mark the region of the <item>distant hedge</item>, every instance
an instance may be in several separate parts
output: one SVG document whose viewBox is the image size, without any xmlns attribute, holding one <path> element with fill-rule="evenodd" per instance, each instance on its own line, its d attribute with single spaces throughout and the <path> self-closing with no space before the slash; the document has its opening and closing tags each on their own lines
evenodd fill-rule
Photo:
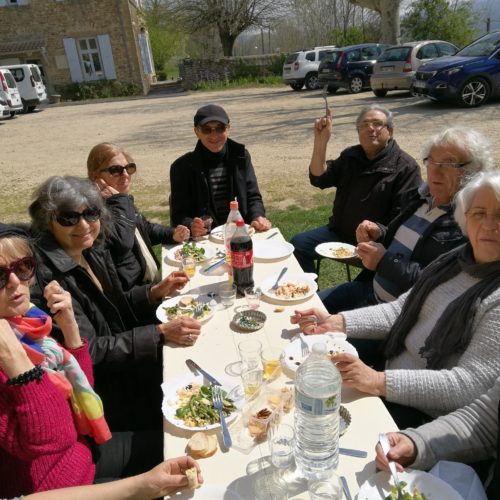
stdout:
<svg viewBox="0 0 500 500">
<path fill-rule="evenodd" d="M 122 82 L 115 80 L 101 80 L 97 81 L 73 83 L 65 85 L 55 85 L 56 92 L 61 95 L 63 101 L 73 101 L 94 99 L 114 97 L 141 95 L 143 94 L 143 90 L 141 86 L 132 82 Z"/>
</svg>

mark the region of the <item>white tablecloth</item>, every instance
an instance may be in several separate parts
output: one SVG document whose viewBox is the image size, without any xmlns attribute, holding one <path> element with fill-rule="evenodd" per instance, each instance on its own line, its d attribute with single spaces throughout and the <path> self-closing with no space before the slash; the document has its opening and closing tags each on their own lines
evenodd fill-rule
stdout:
<svg viewBox="0 0 500 500">
<path fill-rule="evenodd" d="M 323 307 L 318 295 L 314 295 L 303 303 L 285 304 L 285 312 L 275 312 L 276 305 L 265 298 L 259 309 L 268 316 L 263 329 L 249 334 L 239 333 L 230 328 L 230 323 L 237 307 L 245 304 L 245 299 L 238 298 L 235 306 L 227 309 L 218 306 L 216 313 L 202 328 L 202 333 L 196 344 L 191 347 L 165 346 L 163 351 L 164 367 L 164 381 L 169 382 L 189 372 L 184 360 L 191 358 L 215 377 L 232 377 L 226 373 L 239 360 L 237 346 L 240 341 L 250 338 L 261 340 L 263 346 L 281 344 L 284 348 L 298 332 L 297 328 L 290 324 L 289 317 L 294 310 L 312 307 Z M 375 472 L 374 451 L 379 432 L 398 430 L 395 424 L 379 398 L 362 395 L 357 391 L 343 390 L 342 403 L 352 415 L 352 421 L 345 434 L 340 440 L 341 447 L 365 450 L 369 453 L 366 459 L 356 458 L 340 455 L 338 474 L 346 476 L 353 499 L 361 484 Z M 269 450 L 267 442 L 263 442 L 246 454 L 234 448 L 227 451 L 218 450 L 214 456 L 199 461 L 206 485 L 212 489 L 212 500 L 216 500 L 217 491 L 226 487 L 237 492 L 242 498 L 255 499 L 254 486 L 258 477 L 260 482 L 267 472 Z M 199 271 L 208 265 L 198 266 L 196 274 L 182 293 L 217 292 L 217 284 L 228 281 L 224 265 L 215 270 L 212 275 Z M 254 263 L 254 278 L 256 285 L 271 275 L 276 276 L 285 265 L 290 274 L 303 272 L 292 255 L 279 261 L 259 262 Z M 184 454 L 187 442 L 192 432 L 180 430 L 165 420 L 165 458 Z M 167 260 L 165 248 L 162 255 L 163 277 L 179 267 Z M 262 239 L 279 230 L 274 228 L 266 233 L 254 235 L 254 239 Z M 309 499 L 307 492 L 297 494 L 294 498 Z M 279 234 L 269 241 L 284 241 Z M 293 415 L 287 415 L 286 419 L 293 423 Z M 220 432 L 213 431 L 218 437 L 221 444 Z M 283 383 L 291 381 L 283 376 Z M 208 241 L 221 249 L 224 247 Z M 235 375 L 235 383 L 240 381 Z"/>
</svg>

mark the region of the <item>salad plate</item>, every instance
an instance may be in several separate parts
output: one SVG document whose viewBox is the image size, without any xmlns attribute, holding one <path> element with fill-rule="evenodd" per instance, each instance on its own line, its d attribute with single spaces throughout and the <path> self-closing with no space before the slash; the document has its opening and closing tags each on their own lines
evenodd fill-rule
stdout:
<svg viewBox="0 0 500 500">
<path fill-rule="evenodd" d="M 179 317 L 188 317 L 193 318 L 197 304 L 202 304 L 203 308 L 201 314 L 195 318 L 201 323 L 205 323 L 214 316 L 214 310 L 210 303 L 212 299 L 207 295 L 181 295 L 179 296 L 170 298 L 162 302 L 158 307 L 156 311 L 157 318 L 163 323 L 167 323 Z"/>
<path fill-rule="evenodd" d="M 221 225 L 216 227 L 210 232 L 210 239 L 217 243 L 224 243 L 224 229 L 225 225 Z M 252 236 L 255 234 L 255 229 L 251 226 L 249 224 L 245 224 L 245 226 L 249 235 Z"/>
<path fill-rule="evenodd" d="M 216 250 L 213 246 L 196 242 L 190 242 L 183 244 L 174 246 L 167 251 L 167 259 L 178 264 L 181 262 L 182 254 L 184 252 L 190 255 L 192 255 L 197 263 L 207 262 L 216 256 Z"/>
<path fill-rule="evenodd" d="M 346 243 L 338 242 L 329 242 L 325 243 L 322 243 L 316 246 L 315 251 L 320 255 L 324 257 L 333 259 L 346 260 L 358 257 L 355 246 Z"/>
<path fill-rule="evenodd" d="M 286 273 L 278 283 L 279 288 L 275 290 L 271 289 L 276 282 L 277 276 L 271 276 L 265 279 L 260 285 L 263 295 L 275 301 L 286 302 L 284 303 L 302 301 L 307 299 L 315 294 L 318 288 L 318 286 L 315 280 L 312 276 L 318 276 L 313 273 L 310 278 L 307 274 L 295 275 Z"/>
</svg>

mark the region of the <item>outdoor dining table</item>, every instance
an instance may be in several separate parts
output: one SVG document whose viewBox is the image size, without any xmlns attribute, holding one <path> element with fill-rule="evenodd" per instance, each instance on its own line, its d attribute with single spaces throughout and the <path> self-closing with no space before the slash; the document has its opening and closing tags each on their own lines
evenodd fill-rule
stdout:
<svg viewBox="0 0 500 500">
<path fill-rule="evenodd" d="M 202 327 L 201 334 L 194 346 L 184 347 L 168 344 L 163 349 L 163 383 L 175 383 L 176 379 L 190 373 L 185 362 L 189 357 L 216 378 L 231 379 L 234 385 L 240 383 L 239 377 L 230 370 L 239 360 L 238 343 L 250 338 L 259 340 L 263 346 L 281 345 L 284 349 L 299 332 L 298 328 L 290 323 L 290 317 L 294 310 L 315 307 L 323 308 L 321 299 L 315 294 L 302 302 L 284 303 L 263 297 L 259 308 L 267 317 L 263 327 L 255 332 L 245 334 L 230 325 L 235 312 L 245 306 L 245 298 L 238 298 L 233 306 L 225 308 L 219 303 L 215 309 L 215 314 Z M 341 401 L 351 416 L 351 421 L 345 433 L 340 439 L 340 447 L 367 451 L 367 458 L 362 458 L 340 455 L 337 473 L 346 477 L 353 499 L 363 483 L 376 472 L 374 460 L 375 456 L 374 448 L 380 432 L 395 431 L 397 427 L 380 399 L 362 394 L 355 390 L 343 388 Z M 223 446 L 220 428 L 206 431 L 217 436 L 220 447 L 212 457 L 198 460 L 205 480 L 200 492 L 205 488 L 208 492 L 206 498 L 232 498 L 220 493 L 226 489 L 235 492 L 243 499 L 256 499 L 264 491 L 262 498 L 272 498 L 265 494 L 265 478 L 274 471 L 269 461 L 270 450 L 267 441 L 259 442 L 249 449 L 243 450 L 235 446 L 227 450 Z M 208 273 L 203 270 L 209 266 L 205 263 L 198 266 L 195 275 L 181 292 L 182 294 L 217 293 L 218 284 L 227 282 L 228 277 L 225 264 Z M 256 287 L 269 276 L 277 276 L 285 265 L 289 274 L 302 274 L 301 268 L 292 253 L 287 258 L 256 260 L 254 264 L 254 279 Z M 187 442 L 194 432 L 182 429 L 164 419 L 164 457 L 171 458 L 185 454 Z M 162 254 L 162 276 L 167 275 L 180 267 L 167 257 L 168 247 L 164 247 Z M 273 228 L 267 232 L 254 234 L 253 241 L 264 239 L 277 233 L 270 241 L 284 241 L 279 229 Z M 292 498 L 308 500 L 308 491 L 294 491 Z M 293 386 L 293 379 L 282 373 L 280 380 L 284 385 Z M 207 239 L 203 243 L 224 250 L 224 245 Z M 234 435 L 238 427 L 238 418 L 228 426 Z M 293 424 L 293 412 L 284 416 L 284 421 Z"/>
</svg>

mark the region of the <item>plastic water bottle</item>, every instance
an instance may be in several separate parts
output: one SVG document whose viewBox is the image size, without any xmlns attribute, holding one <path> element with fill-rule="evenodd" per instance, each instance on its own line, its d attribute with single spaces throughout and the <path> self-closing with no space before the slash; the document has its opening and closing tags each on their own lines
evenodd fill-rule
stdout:
<svg viewBox="0 0 500 500">
<path fill-rule="evenodd" d="M 342 380 L 340 373 L 327 354 L 327 347 L 325 343 L 318 342 L 313 344 L 311 353 L 295 372 L 295 402 L 296 406 L 295 415 L 295 460 L 300 473 L 308 479 L 321 479 L 329 476 L 332 470 L 336 469 L 338 465 L 339 427 L 339 412 Z"/>
<path fill-rule="evenodd" d="M 236 221 L 242 219 L 241 213 L 239 212 L 237 199 L 230 202 L 230 211 L 226 223 L 224 227 L 224 242 L 226 254 L 226 263 L 228 271 L 228 279 L 231 283 L 232 281 L 231 250 L 230 246 L 230 242 L 233 235 L 236 230 Z"/>
</svg>

